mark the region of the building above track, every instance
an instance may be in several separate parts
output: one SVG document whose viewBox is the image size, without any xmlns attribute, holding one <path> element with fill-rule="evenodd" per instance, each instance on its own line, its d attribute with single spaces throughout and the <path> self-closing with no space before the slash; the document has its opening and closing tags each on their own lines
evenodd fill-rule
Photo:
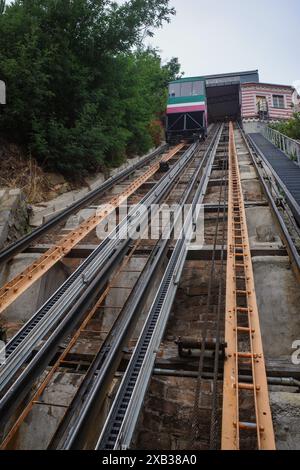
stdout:
<svg viewBox="0 0 300 470">
<path fill-rule="evenodd" d="M 185 77 L 177 82 L 172 82 L 173 87 L 177 87 L 176 83 L 182 82 L 186 83 L 198 80 L 204 82 L 205 86 L 205 90 L 202 94 L 207 104 L 207 109 L 208 123 L 217 122 L 221 122 L 225 120 L 254 120 L 275 121 L 286 119 L 290 119 L 296 109 L 297 104 L 295 101 L 295 87 L 288 85 L 284 85 L 261 83 L 258 70 L 237 72 L 196 77 L 189 78 Z M 189 113 L 192 109 L 184 108 L 177 108 L 175 112 Z M 171 106 L 179 106 L 178 102 L 173 103 L 171 94 L 169 100 Z M 190 95 L 184 95 L 187 102 L 187 97 L 194 98 L 192 90 Z M 174 109 L 170 110 L 168 106 L 168 114 L 175 111 Z"/>
</svg>

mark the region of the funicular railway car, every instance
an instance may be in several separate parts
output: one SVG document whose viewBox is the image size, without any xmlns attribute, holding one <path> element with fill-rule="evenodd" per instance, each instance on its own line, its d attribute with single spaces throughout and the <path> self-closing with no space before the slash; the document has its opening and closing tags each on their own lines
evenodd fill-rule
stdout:
<svg viewBox="0 0 300 470">
<path fill-rule="evenodd" d="M 204 78 L 200 77 L 195 77 L 191 78 L 183 78 L 169 83 L 169 94 L 166 117 L 166 139 L 168 143 L 174 143 L 183 139 L 192 140 L 205 140 L 207 133 L 207 104 Z"/>
</svg>

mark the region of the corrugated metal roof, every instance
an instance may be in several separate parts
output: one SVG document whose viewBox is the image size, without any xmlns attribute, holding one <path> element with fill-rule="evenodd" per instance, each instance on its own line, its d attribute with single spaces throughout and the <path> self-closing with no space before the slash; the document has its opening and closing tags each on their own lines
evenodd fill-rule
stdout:
<svg viewBox="0 0 300 470">
<path fill-rule="evenodd" d="M 228 73 L 212 75 L 197 76 L 191 77 L 184 77 L 175 81 L 169 82 L 171 83 L 175 83 L 187 81 L 205 80 L 212 79 L 227 78 L 234 77 L 238 77 L 257 74 L 258 75 L 259 70 L 251 70 L 253 71 L 248 71 L 232 73 Z"/>
</svg>

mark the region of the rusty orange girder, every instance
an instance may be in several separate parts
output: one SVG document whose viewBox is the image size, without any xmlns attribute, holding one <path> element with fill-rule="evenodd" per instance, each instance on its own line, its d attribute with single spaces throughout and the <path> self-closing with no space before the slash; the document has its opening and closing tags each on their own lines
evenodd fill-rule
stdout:
<svg viewBox="0 0 300 470">
<path fill-rule="evenodd" d="M 172 158 L 185 146 L 185 143 L 181 143 L 163 156 L 160 161 L 154 164 L 142 175 L 134 180 L 121 194 L 114 197 L 102 207 L 100 211 L 85 221 L 76 229 L 69 234 L 63 237 L 60 242 L 51 248 L 38 259 L 13 279 L 0 289 L 0 314 L 25 291 L 35 282 L 60 260 L 65 256 L 82 240 L 110 214 L 134 193 L 160 169 L 160 163 L 169 161 Z"/>
<path fill-rule="evenodd" d="M 242 433 L 246 431 L 254 434 L 257 443 L 256 448 L 260 450 L 275 450 L 275 444 L 274 432 L 269 399 L 268 388 L 257 303 L 255 290 L 254 279 L 245 210 L 233 125 L 230 122 L 229 159 L 229 190 L 228 213 L 228 248 L 225 325 L 226 358 L 224 368 L 222 443 L 222 450 L 239 450 Z M 244 383 L 239 380 L 240 365 L 247 364 L 252 372 L 252 383 Z M 241 393 L 246 400 L 252 416 L 251 421 L 244 421 L 241 417 L 244 412 L 241 407 Z"/>
</svg>

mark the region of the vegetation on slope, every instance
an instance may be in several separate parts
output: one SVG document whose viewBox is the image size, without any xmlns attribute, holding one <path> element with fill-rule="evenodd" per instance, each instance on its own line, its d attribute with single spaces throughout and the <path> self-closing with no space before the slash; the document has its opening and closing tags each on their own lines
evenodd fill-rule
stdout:
<svg viewBox="0 0 300 470">
<path fill-rule="evenodd" d="M 68 173 L 91 171 L 101 167 L 118 165 L 126 155 L 146 152 L 158 140 L 161 131 L 159 120 L 166 104 L 166 83 L 178 75 L 180 68 L 176 58 L 163 66 L 157 50 L 143 48 L 144 37 L 153 35 L 153 30 L 168 22 L 175 11 L 169 5 L 169 0 L 129 0 L 120 4 L 110 0 L 16 0 L 4 9 L 4 1 L 0 0 L 0 75 L 7 83 L 7 103 L 0 115 L 0 133 L 13 142 L 24 144 L 42 165 Z"/>
</svg>

